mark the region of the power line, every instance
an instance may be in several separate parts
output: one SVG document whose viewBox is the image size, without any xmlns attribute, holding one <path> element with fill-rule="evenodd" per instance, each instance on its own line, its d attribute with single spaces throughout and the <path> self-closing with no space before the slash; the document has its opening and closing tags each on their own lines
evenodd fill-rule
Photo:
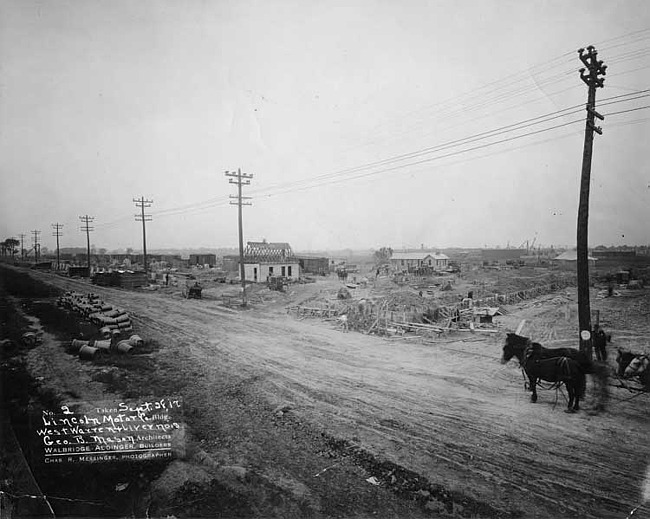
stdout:
<svg viewBox="0 0 650 519">
<path fill-rule="evenodd" d="M 516 131 L 581 111 L 582 104 L 578 104 L 566 108 L 531 118 L 459 139 L 420 149 L 412 152 L 325 174 L 295 182 L 275 184 L 268 189 L 253 191 L 253 195 L 268 196 L 287 193 L 292 191 L 309 189 L 323 185 L 327 185 L 327 180 L 385 165 L 414 158 L 445 149 L 461 146 L 468 143 L 487 139 L 496 135 Z M 230 203 L 227 198 L 220 197 L 210 199 L 200 202 L 156 212 L 156 216 L 171 216 L 226 206 Z M 621 103 L 640 98 L 650 96 L 650 89 L 603 98 L 601 105 L 607 105 Z M 517 139 L 556 129 L 569 124 L 573 124 L 580 121 L 572 121 L 563 125 L 557 125 L 538 131 L 523 134 L 515 137 Z M 369 173 L 372 175 L 422 163 L 418 161 L 405 164 Z M 429 160 L 436 160 L 486 147 L 486 145 L 474 147 L 451 154 L 446 154 L 441 157 L 433 157 Z M 503 139 L 488 145 L 500 144 L 513 139 Z M 349 177 L 353 180 L 367 175 Z"/>
<path fill-rule="evenodd" d="M 623 121 L 615 123 L 609 124 L 608 123 L 608 128 L 630 126 L 630 125 L 642 123 L 650 121 L 650 118 L 646 117 L 645 118 L 635 119 L 628 121 Z M 606 114 L 609 115 L 611 114 Z"/>
<path fill-rule="evenodd" d="M 415 151 L 350 168 L 291 183 L 285 183 L 277 184 L 263 190 L 254 191 L 253 195 L 268 196 L 299 190 L 303 190 L 328 184 L 327 180 L 385 165 L 413 158 L 445 149 L 461 146 L 468 143 L 487 139 L 496 135 L 516 131 L 581 111 L 582 103 L 559 110 L 476 134 Z M 213 198 L 204 201 L 156 212 L 156 216 L 171 216 L 226 206 L 230 202 L 225 198 Z M 650 96 L 649 89 L 609 97 L 602 100 L 611 102 L 602 104 L 616 104 L 643 97 Z M 526 133 L 515 137 L 516 139 L 559 128 L 568 124 L 573 124 L 580 121 L 572 121 L 562 125 L 557 125 L 538 131 Z M 372 175 L 423 163 L 419 161 L 404 164 L 370 173 Z M 482 145 L 439 157 L 433 157 L 429 160 L 436 160 L 486 147 Z M 503 139 L 487 145 L 501 144 L 513 139 Z M 369 175 L 359 175 L 348 178 L 352 180 Z M 348 180 L 344 178 L 339 181 Z"/>
<path fill-rule="evenodd" d="M 530 78 L 535 82 L 535 86 L 522 86 L 515 89 L 508 89 L 496 95 L 479 97 L 479 101 L 473 104 L 459 103 L 458 107 L 449 113 L 439 112 L 435 114 L 435 118 L 436 122 L 443 121 L 458 114 L 468 115 L 476 112 L 482 108 L 487 107 L 504 100 L 510 101 L 516 98 L 525 96 L 529 92 L 553 85 L 561 80 L 572 77 L 574 73 L 574 67 L 565 71 L 550 77 L 539 80 L 537 74 L 531 73 Z M 514 107 L 529 104 L 531 100 L 515 105 L 510 105 L 497 112 L 491 109 L 490 113 L 480 117 L 492 117 L 494 114 L 513 109 Z M 411 133 L 425 124 L 424 119 L 416 124 L 412 125 L 406 130 L 398 133 L 397 137 Z M 566 88 L 553 92 L 547 95 L 556 95 L 563 92 L 576 89 L 575 83 Z M 628 73 L 628 70 L 614 75 L 614 77 L 619 75 Z M 393 131 L 390 137 L 394 139 L 395 134 Z M 632 58 L 641 57 L 642 53 L 637 56 L 632 56 Z M 638 71 L 637 67 L 629 72 Z M 476 116 L 471 120 L 476 121 Z M 522 82 L 526 79 L 522 77 Z M 454 126 L 445 126 L 448 128 Z"/>
<path fill-rule="evenodd" d="M 579 130 L 536 141 L 529 143 L 477 155 L 467 158 L 445 162 L 445 166 L 450 166 L 467 163 L 473 161 L 479 160 L 493 156 L 511 152 L 533 146 L 536 146 L 557 140 L 566 138 L 572 135 L 584 134 L 584 130 Z M 357 176 L 349 180 L 357 180 L 362 178 L 371 177 L 374 173 L 381 174 L 399 171 L 402 167 L 396 167 L 388 169 Z M 287 190 L 283 192 L 275 193 L 279 195 L 296 191 L 307 190 L 313 187 L 320 187 L 328 185 L 328 183 L 324 183 L 317 186 L 307 186 L 293 190 Z M 571 124 L 582 122 L 582 120 L 577 120 L 567 124 L 568 127 Z M 425 164 L 425 161 L 420 164 L 415 164 L 415 166 Z M 275 196 L 275 194 L 270 194 L 265 197 Z M 345 182 L 345 180 L 339 180 L 338 183 Z M 621 123 L 620 126 L 626 125 Z M 330 182 L 332 184 L 338 182 Z"/>
<path fill-rule="evenodd" d="M 581 111 L 578 107 L 583 105 L 577 105 L 572 107 L 504 126 L 483 132 L 467 137 L 450 141 L 437 145 L 420 149 L 412 152 L 387 158 L 381 160 L 323 175 L 309 179 L 299 181 L 299 183 L 311 183 L 316 180 L 336 177 L 362 170 L 370 169 L 376 166 L 382 166 L 387 164 L 404 160 L 452 148 L 493 137 L 532 126 L 577 113 Z"/>
<path fill-rule="evenodd" d="M 641 41 L 644 41 L 650 38 L 650 28 L 646 28 L 640 30 L 625 34 L 625 35 L 608 39 L 600 42 L 597 42 L 602 51 L 606 51 L 626 45 L 632 45 Z M 604 45 L 607 43 L 616 41 L 620 39 L 625 39 L 629 40 L 610 45 Z M 644 36 L 643 33 L 647 33 Z"/>
<path fill-rule="evenodd" d="M 277 184 L 269 189 L 285 187 L 283 186 L 311 183 L 318 180 L 336 177 L 374 167 L 442 150 L 481 140 L 509 132 L 544 123 L 557 118 L 581 112 L 584 104 L 578 104 L 573 106 L 507 125 L 459 139 L 420 149 L 412 152 L 349 168 L 292 183 Z M 642 91 L 605 98 L 605 100 L 619 99 L 619 101 L 605 104 L 614 104 L 628 101 L 623 97 L 634 96 L 639 93 L 650 92 L 650 90 Z M 261 194 L 255 190 L 253 194 Z M 639 98 L 647 96 L 639 96 Z"/>
<path fill-rule="evenodd" d="M 423 109 L 437 108 L 435 116 L 437 123 L 459 113 L 466 115 L 483 107 L 492 105 L 503 100 L 511 100 L 525 95 L 533 90 L 537 90 L 572 77 L 574 71 L 573 67 L 561 72 L 548 76 L 545 72 L 541 74 L 535 71 L 541 69 L 545 70 L 549 69 L 542 64 L 518 73 L 514 73 L 501 80 L 494 81 L 478 88 L 469 95 L 465 94 L 441 103 L 433 104 Z M 648 48 L 628 50 L 616 56 L 622 60 L 610 59 L 610 63 L 616 63 L 644 57 Z M 397 135 L 403 135 L 409 133 L 424 124 L 424 119 L 412 125 L 406 130 Z M 572 55 L 574 52 L 569 52 L 548 61 L 551 63 L 560 61 L 565 62 L 564 57 Z M 527 77 L 523 72 L 528 72 L 535 85 L 529 86 L 525 84 Z M 572 84 L 569 88 L 561 90 L 557 93 L 577 88 Z M 415 110 L 405 114 L 408 116 L 424 110 Z M 482 89 L 493 85 L 489 92 L 481 92 Z M 626 35 L 615 38 L 614 40 L 629 39 Z M 457 108 L 451 107 L 457 99 Z M 395 133 L 391 131 L 391 138 L 395 138 Z M 637 32 L 649 32 L 649 29 Z M 629 41 L 621 44 L 630 45 Z M 631 40 L 632 44 L 637 43 Z M 642 39 L 650 38 L 649 36 Z"/>
<path fill-rule="evenodd" d="M 559 73 L 555 72 L 552 76 L 545 78 L 546 72 L 538 73 L 533 73 L 531 67 L 509 75 L 505 77 L 485 84 L 475 89 L 446 100 L 424 106 L 406 113 L 399 118 L 403 120 L 414 114 L 421 114 L 426 112 L 435 111 L 435 117 L 438 122 L 448 119 L 460 113 L 467 114 L 485 106 L 492 106 L 499 101 L 512 98 L 514 94 L 523 95 L 531 91 L 537 90 L 541 83 L 558 81 L 559 77 L 569 76 L 574 68 Z M 561 61 L 560 65 L 571 63 L 567 58 L 574 52 L 568 52 L 538 65 L 535 69 L 552 70 L 548 65 Z M 374 126 L 366 134 L 373 132 L 377 129 L 392 124 L 394 118 Z M 525 85 L 529 78 L 529 74 L 535 77 L 536 85 Z M 367 145 L 363 145 L 345 149 L 353 149 Z M 396 134 L 391 130 L 391 139 Z M 400 134 L 408 133 L 413 130 L 408 130 Z M 416 123 L 416 127 L 421 123 Z"/>
<path fill-rule="evenodd" d="M 459 99 L 457 103 L 452 105 L 450 100 L 447 106 L 442 105 L 440 109 L 436 110 L 434 115 L 436 123 L 440 124 L 460 115 L 468 118 L 484 108 L 490 108 L 490 115 L 494 114 L 494 105 L 504 100 L 509 101 L 523 97 L 530 93 L 538 91 L 543 87 L 551 85 L 569 77 L 573 72 L 571 68 L 547 78 L 543 78 L 530 72 L 530 76 L 522 74 L 517 81 L 510 85 L 495 89 L 485 94 L 477 94 L 467 99 Z M 423 126 L 427 122 L 424 118 L 409 126 L 406 130 L 399 132 L 397 136 L 409 134 Z M 394 140 L 396 132 L 392 131 L 389 138 Z M 516 83 L 523 83 L 522 85 L 514 87 Z M 501 111 L 511 109 L 507 107 Z M 530 80 L 535 83 L 530 85 Z M 477 119 L 473 116 L 472 121 Z M 443 127 L 448 129 L 448 125 Z"/>
<path fill-rule="evenodd" d="M 606 114 L 607 116 L 616 115 L 624 113 L 627 113 L 636 111 L 650 108 L 650 105 L 645 105 L 647 106 L 643 106 L 627 110 L 623 110 L 615 112 L 610 112 Z"/>
<path fill-rule="evenodd" d="M 464 114 L 505 98 L 512 99 L 512 93 L 522 95 L 532 88 L 538 89 L 540 84 L 544 87 L 570 76 L 570 71 L 555 72 L 550 75 L 540 75 L 531 69 L 527 69 L 533 79 L 537 78 L 536 87 L 527 87 L 521 84 L 528 78 L 520 72 L 514 73 L 498 80 L 493 81 L 455 98 L 429 105 L 425 110 L 440 107 L 442 115 L 449 117 L 460 110 L 452 106 L 456 100 L 466 100 L 462 107 Z M 407 160 L 453 146 L 452 141 L 362 165 L 295 182 L 271 186 L 270 191 L 281 189 L 289 185 L 297 189 L 305 189 L 300 187 L 327 179 Z M 177 207 L 156 211 L 156 216 L 161 217 L 196 212 L 227 205 L 223 198 L 219 197 Z M 489 138 L 498 132 L 507 133 L 506 129 L 512 126 L 512 132 L 524 128 L 524 121 L 460 139 L 453 144 L 457 146 Z M 644 29 L 606 40 L 608 42 L 624 42 L 605 48 L 612 48 L 639 42 L 646 39 L 643 34 L 648 33 L 650 29 Z M 618 56 L 625 59 L 643 56 L 644 48 L 624 52 Z M 574 53 L 568 52 L 544 62 L 548 64 L 558 63 L 565 64 L 566 58 Z M 122 218 L 99 226 L 103 227 L 116 225 L 129 218 Z M 541 120 L 545 117 L 557 118 L 552 114 L 561 114 L 562 110 L 537 117 Z M 422 108 L 405 114 L 421 113 Z M 480 94 L 487 89 L 491 90 L 489 95 Z M 269 193 L 269 188 L 256 193 Z M 606 99 L 623 98 L 625 95 Z M 399 167 L 410 167 L 410 163 Z M 466 104 L 474 100 L 472 106 Z M 547 121 L 540 120 L 538 125 Z M 531 120 L 526 120 L 532 123 L 536 117 Z M 290 192 L 285 189 L 281 192 Z M 568 111 L 573 107 L 563 110 Z"/>
<path fill-rule="evenodd" d="M 528 136 L 535 135 L 581 122 L 583 121 L 580 119 L 535 131 L 530 132 L 512 137 L 458 151 L 453 152 L 438 156 L 428 158 L 405 164 L 395 166 L 353 176 L 343 179 L 334 180 L 330 182 L 325 182 L 315 185 L 307 186 L 300 188 L 273 193 L 274 196 L 294 191 L 301 191 L 323 186 L 377 175 L 383 173 L 444 159 L 449 157 L 456 156 L 508 142 L 520 139 Z"/>
<path fill-rule="evenodd" d="M 624 97 L 628 97 L 635 96 L 639 94 L 645 94 L 638 97 L 639 98 L 646 97 L 650 95 L 650 89 L 646 89 L 644 90 L 636 90 L 632 92 L 627 94 L 623 94 L 616 96 L 605 98 L 601 101 L 608 101 L 618 99 Z M 619 102 L 625 102 L 636 99 L 638 98 L 637 97 L 630 99 L 622 100 Z M 616 104 L 612 102 L 613 103 L 600 103 L 600 106 L 605 105 L 612 104 Z M 609 83 L 608 86 L 609 88 Z"/>
</svg>

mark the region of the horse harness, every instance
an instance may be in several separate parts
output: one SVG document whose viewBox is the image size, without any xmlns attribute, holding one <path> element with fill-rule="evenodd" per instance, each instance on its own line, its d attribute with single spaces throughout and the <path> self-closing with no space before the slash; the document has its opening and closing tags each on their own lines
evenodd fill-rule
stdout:
<svg viewBox="0 0 650 519">
<path fill-rule="evenodd" d="M 553 362 L 560 366 L 566 376 L 571 376 L 571 371 L 569 363 L 570 359 L 566 356 L 553 357 L 543 358 L 539 357 L 535 358 L 536 353 L 534 347 L 531 343 L 524 351 L 524 355 L 525 359 L 533 359 L 533 362 L 539 364 L 547 362 Z"/>
<path fill-rule="evenodd" d="M 566 378 L 572 378 L 569 360 L 566 356 L 559 357 L 539 358 L 535 358 L 536 353 L 533 343 L 529 341 L 527 346 L 524 351 L 524 362 L 519 364 L 520 366 L 524 380 L 524 385 L 526 389 L 531 389 L 528 385 L 528 377 L 525 371 L 525 365 L 527 360 L 532 359 L 534 363 L 539 364 L 549 362 L 553 362 L 560 367 Z M 541 379 L 538 379 L 536 385 L 544 389 L 556 389 L 562 385 L 562 379 L 550 384 L 547 388 L 541 383 Z"/>
</svg>

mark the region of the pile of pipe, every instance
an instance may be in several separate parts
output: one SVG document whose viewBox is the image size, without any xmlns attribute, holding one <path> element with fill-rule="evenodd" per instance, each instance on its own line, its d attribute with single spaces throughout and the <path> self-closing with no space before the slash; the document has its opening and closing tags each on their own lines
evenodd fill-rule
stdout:
<svg viewBox="0 0 650 519">
<path fill-rule="evenodd" d="M 75 292 L 67 292 L 56 301 L 58 305 L 71 310 L 76 311 L 96 325 L 101 328 L 102 335 L 108 328 L 111 338 L 118 336 L 124 333 L 129 333 L 133 331 L 131 320 L 127 312 L 120 308 L 114 307 L 101 301 L 98 295 L 94 294 L 82 294 Z"/>
<path fill-rule="evenodd" d="M 135 353 L 144 343 L 143 339 L 137 335 L 131 335 L 128 339 L 120 340 L 114 337 L 106 339 L 90 340 L 86 340 L 72 339 L 70 346 L 71 351 L 78 354 L 79 358 L 86 360 L 92 360 L 100 356 L 115 354 L 125 354 L 127 355 Z"/>
</svg>

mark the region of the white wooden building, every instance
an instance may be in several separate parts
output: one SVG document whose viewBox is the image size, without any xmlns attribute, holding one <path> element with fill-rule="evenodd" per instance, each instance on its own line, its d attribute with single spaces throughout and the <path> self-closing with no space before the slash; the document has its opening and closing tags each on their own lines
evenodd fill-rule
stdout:
<svg viewBox="0 0 650 519">
<path fill-rule="evenodd" d="M 391 259 L 391 265 L 394 269 L 404 271 L 412 271 L 418 269 L 427 269 L 438 272 L 446 270 L 448 266 L 449 258 L 445 254 L 437 253 L 422 252 L 393 252 Z"/>
<path fill-rule="evenodd" d="M 557 265 L 560 269 L 565 270 L 577 270 L 577 250 L 567 250 L 556 257 L 552 260 L 553 264 Z M 597 259 L 588 254 L 588 265 L 591 267 L 595 266 Z"/>
<path fill-rule="evenodd" d="M 262 242 L 248 242 L 244 254 L 244 262 L 245 276 L 247 281 L 258 282 L 266 282 L 270 276 L 280 276 L 294 280 L 298 280 L 300 276 L 299 260 L 294 254 L 289 244 L 282 242 L 273 243 L 264 241 Z"/>
</svg>

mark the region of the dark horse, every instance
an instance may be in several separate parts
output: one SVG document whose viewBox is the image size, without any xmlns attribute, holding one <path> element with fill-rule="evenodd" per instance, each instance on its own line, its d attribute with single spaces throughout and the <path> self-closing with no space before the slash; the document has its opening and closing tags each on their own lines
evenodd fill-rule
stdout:
<svg viewBox="0 0 650 519">
<path fill-rule="evenodd" d="M 523 337 L 513 334 L 508 334 L 501 361 L 504 364 L 514 357 L 518 358 L 520 365 L 528 377 L 531 391 L 531 402 L 537 402 L 536 386 L 539 379 L 551 382 L 562 383 L 566 386 L 569 398 L 567 412 L 575 412 L 579 410 L 580 397 L 584 394 L 585 382 L 585 375 L 578 361 L 571 357 L 572 352 L 565 348 L 559 349 L 550 354 L 548 349 Z"/>
</svg>

